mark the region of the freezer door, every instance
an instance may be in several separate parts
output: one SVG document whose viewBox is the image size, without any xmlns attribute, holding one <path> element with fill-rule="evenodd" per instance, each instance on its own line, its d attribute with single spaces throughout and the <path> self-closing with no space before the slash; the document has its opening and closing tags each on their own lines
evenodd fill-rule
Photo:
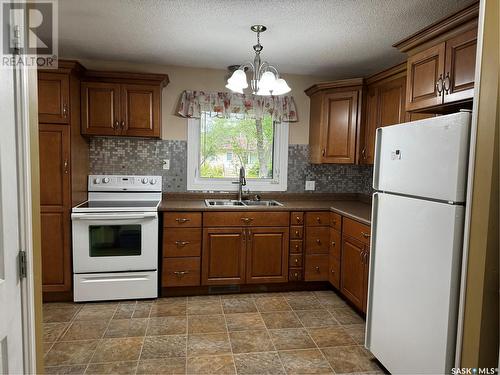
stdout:
<svg viewBox="0 0 500 375">
<path fill-rule="evenodd" d="M 437 374 L 450 373 L 454 360 L 457 321 L 459 280 L 462 249 L 462 232 L 465 207 L 387 194 L 380 193 L 373 196 L 372 236 L 366 335 L 365 345 L 392 374 Z"/>
<path fill-rule="evenodd" d="M 464 202 L 465 200 L 471 114 L 467 111 L 454 114 L 377 129 L 374 176 L 374 189 L 379 191 L 390 192 L 445 201 Z"/>
</svg>

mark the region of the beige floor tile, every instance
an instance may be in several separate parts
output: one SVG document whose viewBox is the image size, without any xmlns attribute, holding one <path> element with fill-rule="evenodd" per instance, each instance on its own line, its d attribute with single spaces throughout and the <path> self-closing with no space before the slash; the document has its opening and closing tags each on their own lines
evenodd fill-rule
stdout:
<svg viewBox="0 0 500 375">
<path fill-rule="evenodd" d="M 188 302 L 216 302 L 221 300 L 221 296 L 219 295 L 199 295 L 197 296 L 187 296 Z"/>
<path fill-rule="evenodd" d="M 253 330 L 251 331 L 242 331 L 230 332 L 229 336 L 230 336 L 231 345 L 233 353 L 243 353 L 258 352 L 273 351 L 274 347 L 267 331 L 268 330 L 261 330 L 259 331 Z"/>
<path fill-rule="evenodd" d="M 43 342 L 43 354 L 44 356 L 48 353 L 52 346 L 53 346 L 54 342 Z"/>
<path fill-rule="evenodd" d="M 253 298 L 267 298 L 276 297 L 280 297 L 286 294 L 287 293 L 279 292 L 264 292 L 260 293 L 254 293 L 252 294 Z"/>
<path fill-rule="evenodd" d="M 137 374 L 141 374 L 175 375 L 180 374 L 184 375 L 186 370 L 186 358 L 180 357 L 176 357 L 172 358 L 140 360 L 137 368 Z"/>
<path fill-rule="evenodd" d="M 294 329 L 285 329 L 269 330 L 269 333 L 274 344 L 277 350 L 284 350 L 301 349 L 316 348 L 315 344 L 305 329 L 301 328 Z"/>
<path fill-rule="evenodd" d="M 45 367 L 45 374 L 48 375 L 79 375 L 84 374 L 87 367 L 86 363 L 85 365 L 75 365 L 55 366 L 51 366 Z"/>
<path fill-rule="evenodd" d="M 227 299 L 222 301 L 224 313 L 226 314 L 239 313 L 250 313 L 257 312 L 257 308 L 255 304 L 254 299 L 245 298 L 243 299 Z"/>
<path fill-rule="evenodd" d="M 364 320 L 352 309 L 348 307 L 346 308 L 337 308 L 329 309 L 330 312 L 337 321 L 341 324 L 364 324 Z"/>
<path fill-rule="evenodd" d="M 104 336 L 106 338 L 132 337 L 141 337 L 145 335 L 146 330 L 148 323 L 148 319 L 113 319 L 109 324 Z"/>
<path fill-rule="evenodd" d="M 45 366 L 51 366 L 69 365 L 80 364 L 87 364 L 90 360 L 97 346 L 97 340 L 88 340 L 86 341 L 60 342 L 55 343 L 46 355 L 45 358 Z"/>
<path fill-rule="evenodd" d="M 278 355 L 276 352 L 264 352 L 260 353 L 250 353 L 233 355 L 237 371 L 238 374 L 251 375 L 272 375 L 285 374 L 284 370 Z"/>
<path fill-rule="evenodd" d="M 254 295 L 250 293 L 242 293 L 238 294 L 224 294 L 220 295 L 220 296 L 222 300 L 227 299 L 245 299 L 254 298 Z"/>
<path fill-rule="evenodd" d="M 293 297 L 291 296 L 298 297 L 313 297 L 315 296 L 314 291 L 290 291 L 283 293 L 284 298 L 285 297 Z"/>
<path fill-rule="evenodd" d="M 187 303 L 188 297 L 183 296 L 181 297 L 162 297 L 158 298 L 155 300 L 154 301 L 155 304 L 172 303 Z"/>
<path fill-rule="evenodd" d="M 161 303 L 157 303 L 152 306 L 150 313 L 150 317 L 162 317 L 169 316 L 186 315 L 186 310 L 187 304 L 185 300 L 184 301 L 174 301 Z"/>
<path fill-rule="evenodd" d="M 226 355 L 222 356 L 191 357 L 187 358 L 187 374 L 202 374 L 206 375 L 209 374 L 236 374 L 235 367 L 232 355 Z"/>
<path fill-rule="evenodd" d="M 207 315 L 222 314 L 222 308 L 220 300 L 214 301 L 209 300 L 205 301 L 196 300 L 192 301 L 188 301 L 187 312 L 188 315 Z"/>
<path fill-rule="evenodd" d="M 68 329 L 64 334 L 58 341 L 67 341 L 84 340 L 99 339 L 103 337 L 105 331 L 109 321 L 104 320 L 100 320 L 90 321 L 85 320 L 83 321 L 73 321 Z"/>
<path fill-rule="evenodd" d="M 365 340 L 365 325 L 363 324 L 355 324 L 351 325 L 344 325 L 343 327 L 346 332 L 350 335 L 357 344 L 363 345 Z"/>
<path fill-rule="evenodd" d="M 341 326 L 330 326 L 328 327 L 308 328 L 308 332 L 319 348 L 331 347 L 338 346 L 342 346 L 353 345 L 356 343 L 354 341 Z"/>
<path fill-rule="evenodd" d="M 303 326 L 293 312 L 274 312 L 270 313 L 260 313 L 263 319 L 267 328 L 270 329 L 299 328 Z"/>
<path fill-rule="evenodd" d="M 332 374 L 333 372 L 328 363 L 318 349 L 309 349 L 305 350 L 281 351 L 280 350 L 279 355 L 287 374 Z"/>
<path fill-rule="evenodd" d="M 145 302 L 139 303 L 137 304 L 133 313 L 132 318 L 148 318 L 152 309 L 153 303 L 148 301 L 149 302 Z"/>
<path fill-rule="evenodd" d="M 97 363 L 121 361 L 138 361 L 144 339 L 141 337 L 128 337 L 126 338 L 112 338 L 100 340 L 99 344 L 91 361 L 91 363 Z"/>
<path fill-rule="evenodd" d="M 106 305 L 98 306 L 90 305 L 86 305 L 76 314 L 75 320 L 84 320 L 88 321 L 103 320 L 108 320 L 112 318 L 117 308 L 117 305 L 112 305 L 110 306 Z"/>
<path fill-rule="evenodd" d="M 211 355 L 222 355 L 231 354 L 231 349 L 227 333 L 215 333 L 213 334 L 197 334 L 189 335 L 188 338 L 187 348 L 189 357 L 193 356 L 194 357 L 198 356 Z"/>
<path fill-rule="evenodd" d="M 291 296 L 286 296 L 286 300 L 293 310 L 314 310 L 321 309 L 322 307 L 315 295 L 293 295 Z"/>
<path fill-rule="evenodd" d="M 148 359 L 159 359 L 169 357 L 186 357 L 186 335 L 169 335 L 167 336 L 145 336 L 141 357 L 141 360 Z"/>
<path fill-rule="evenodd" d="M 258 330 L 266 328 L 263 320 L 260 314 L 256 313 L 239 313 L 235 314 L 226 314 L 225 316 L 228 329 L 231 333 L 233 331 L 252 330 Z"/>
<path fill-rule="evenodd" d="M 290 311 L 291 308 L 286 301 L 284 297 L 264 297 L 260 298 L 257 298 L 255 301 L 257 307 L 260 312 L 286 311 Z"/>
<path fill-rule="evenodd" d="M 333 292 L 328 292 L 328 294 L 318 294 L 318 292 L 316 292 L 316 297 L 322 306 L 327 307 L 334 307 L 338 308 L 345 307 L 347 306 L 346 302 L 339 296 Z"/>
<path fill-rule="evenodd" d="M 119 361 L 121 362 L 100 363 L 90 364 L 84 374 L 93 374 L 97 375 L 104 374 L 135 374 L 137 366 L 137 361 Z"/>
<path fill-rule="evenodd" d="M 222 333 L 227 331 L 226 326 L 224 315 L 220 314 L 221 315 L 190 315 L 188 318 L 188 334 L 207 333 Z"/>
<path fill-rule="evenodd" d="M 146 334 L 147 336 L 164 335 L 182 335 L 186 334 L 187 319 L 186 316 L 168 316 L 166 317 L 158 317 L 150 318 L 149 323 Z"/>
<path fill-rule="evenodd" d="M 373 371 L 381 371 L 377 364 L 373 361 L 370 353 L 360 346 L 341 346 L 339 347 L 333 347 L 321 349 L 333 369 L 337 373 L 347 373 Z"/>
<path fill-rule="evenodd" d="M 48 342 L 55 342 L 61 335 L 68 326 L 70 324 L 65 322 L 64 323 L 60 322 L 62 323 L 44 323 L 43 326 L 43 341 Z"/>
<path fill-rule="evenodd" d="M 305 327 L 317 327 L 326 326 L 337 325 L 339 324 L 331 315 L 326 309 L 322 309 L 320 310 L 300 310 L 296 311 L 297 316 Z"/>
<path fill-rule="evenodd" d="M 44 304 L 43 315 L 43 321 L 47 323 L 62 322 L 68 322 L 72 320 L 72 319 L 80 309 L 80 306 L 77 305 L 73 306 L 68 306 L 56 308 L 57 307 L 51 308 L 45 308 Z"/>
<path fill-rule="evenodd" d="M 132 318 L 136 305 L 136 303 L 130 303 L 126 304 L 119 304 L 113 316 L 113 319 L 128 319 Z"/>
</svg>

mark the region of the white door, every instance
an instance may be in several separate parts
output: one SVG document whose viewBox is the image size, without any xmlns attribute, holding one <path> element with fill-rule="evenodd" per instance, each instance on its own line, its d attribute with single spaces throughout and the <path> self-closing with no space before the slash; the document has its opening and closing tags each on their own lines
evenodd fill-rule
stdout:
<svg viewBox="0 0 500 375">
<path fill-rule="evenodd" d="M 374 189 L 380 191 L 391 192 L 446 201 L 461 202 L 465 200 L 471 114 L 467 112 L 459 113 L 392 126 L 377 129 L 374 176 Z"/>
<path fill-rule="evenodd" d="M 20 245 L 18 197 L 16 143 L 16 131 L 18 125 L 16 121 L 15 90 L 14 70 L 1 70 L 0 75 L 0 111 L 1 117 L 0 134 L 0 374 L 23 374 L 23 340 L 21 294 L 21 283 L 18 268 L 18 253 Z"/>
<path fill-rule="evenodd" d="M 366 346 L 383 365 L 393 374 L 436 374 L 449 373 L 454 362 L 458 304 L 458 297 L 464 213 L 464 207 L 431 201 L 388 194 L 376 193 L 373 200 L 372 241 L 369 281 Z"/>
</svg>

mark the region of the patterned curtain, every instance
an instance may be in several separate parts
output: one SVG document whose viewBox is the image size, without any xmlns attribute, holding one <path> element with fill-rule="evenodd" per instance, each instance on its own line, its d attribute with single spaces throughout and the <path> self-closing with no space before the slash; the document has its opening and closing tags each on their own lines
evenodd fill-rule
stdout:
<svg viewBox="0 0 500 375">
<path fill-rule="evenodd" d="M 292 96 L 261 96 L 224 92 L 184 91 L 181 96 L 177 112 L 180 116 L 190 118 L 200 118 L 202 112 L 209 112 L 216 116 L 224 117 L 233 114 L 240 114 L 246 118 L 251 118 L 262 119 L 263 116 L 270 115 L 274 121 L 283 122 L 294 122 L 298 121 L 295 103 Z"/>
</svg>

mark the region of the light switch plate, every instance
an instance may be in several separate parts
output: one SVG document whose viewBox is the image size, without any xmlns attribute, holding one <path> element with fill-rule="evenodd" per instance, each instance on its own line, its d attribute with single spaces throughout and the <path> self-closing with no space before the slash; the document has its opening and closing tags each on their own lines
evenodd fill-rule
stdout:
<svg viewBox="0 0 500 375">
<path fill-rule="evenodd" d="M 170 160 L 168 159 L 163 159 L 162 164 L 163 171 L 164 170 L 169 170 L 170 168 Z"/>
<path fill-rule="evenodd" d="M 314 191 L 315 189 L 315 181 L 306 181 L 305 184 L 305 190 L 308 191 Z"/>
</svg>

